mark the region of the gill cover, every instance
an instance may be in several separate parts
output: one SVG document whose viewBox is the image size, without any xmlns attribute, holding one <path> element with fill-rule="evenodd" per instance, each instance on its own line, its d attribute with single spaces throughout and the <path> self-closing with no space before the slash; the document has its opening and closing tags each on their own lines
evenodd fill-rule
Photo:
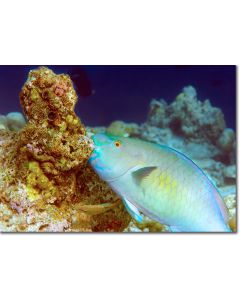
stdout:
<svg viewBox="0 0 240 300">
<path fill-rule="evenodd" d="M 95 146 L 92 154 L 89 160 L 89 162 L 101 178 L 106 181 L 113 181 L 117 179 L 125 174 L 131 169 L 136 166 L 136 163 L 130 154 L 131 145 L 128 145 L 127 141 L 121 137 L 117 137 L 106 134 L 97 134 L 92 137 Z"/>
</svg>

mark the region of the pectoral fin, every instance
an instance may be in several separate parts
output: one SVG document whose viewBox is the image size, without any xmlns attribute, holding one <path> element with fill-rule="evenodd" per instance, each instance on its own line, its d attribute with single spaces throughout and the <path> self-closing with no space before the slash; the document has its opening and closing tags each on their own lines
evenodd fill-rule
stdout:
<svg viewBox="0 0 240 300">
<path fill-rule="evenodd" d="M 155 170 L 159 167 L 153 166 L 149 166 L 151 167 L 146 167 L 138 169 L 138 170 L 133 172 L 132 175 L 133 178 L 137 184 L 139 184 L 146 178 Z"/>
<path fill-rule="evenodd" d="M 140 213 L 138 209 L 131 203 L 128 200 L 124 199 L 123 198 L 123 202 L 128 212 L 138 223 L 142 223 L 143 221 L 143 217 Z"/>
</svg>

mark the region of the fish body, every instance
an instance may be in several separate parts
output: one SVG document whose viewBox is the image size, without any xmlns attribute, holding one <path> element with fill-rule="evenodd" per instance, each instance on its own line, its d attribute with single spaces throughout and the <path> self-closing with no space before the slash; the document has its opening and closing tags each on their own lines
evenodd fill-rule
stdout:
<svg viewBox="0 0 240 300">
<path fill-rule="evenodd" d="M 105 134 L 96 134 L 93 138 L 95 148 L 90 159 L 90 163 L 95 170 L 103 180 L 107 181 L 114 191 L 121 197 L 129 212 L 140 222 L 142 216 L 136 212 L 140 211 L 152 219 L 169 226 L 172 231 L 181 232 L 221 232 L 230 231 L 228 224 L 228 216 L 226 207 L 217 189 L 200 168 L 191 160 L 181 153 L 167 146 L 155 144 L 132 138 L 116 137 Z"/>
</svg>

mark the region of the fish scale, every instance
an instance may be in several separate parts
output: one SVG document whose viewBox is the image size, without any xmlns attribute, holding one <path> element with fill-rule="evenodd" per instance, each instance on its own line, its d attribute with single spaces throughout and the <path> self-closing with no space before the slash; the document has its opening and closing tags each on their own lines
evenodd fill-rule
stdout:
<svg viewBox="0 0 240 300">
<path fill-rule="evenodd" d="M 129 212 L 132 212 L 132 216 L 137 216 L 138 211 L 159 222 L 170 226 L 173 231 L 191 232 L 224 231 L 230 231 L 227 221 L 227 209 L 217 189 L 199 167 L 183 154 L 173 149 L 163 145 L 159 145 L 136 139 L 110 136 L 106 134 L 96 134 L 93 138 L 95 148 L 89 162 L 102 179 L 106 181 L 119 196 L 123 198 L 125 204 Z"/>
</svg>

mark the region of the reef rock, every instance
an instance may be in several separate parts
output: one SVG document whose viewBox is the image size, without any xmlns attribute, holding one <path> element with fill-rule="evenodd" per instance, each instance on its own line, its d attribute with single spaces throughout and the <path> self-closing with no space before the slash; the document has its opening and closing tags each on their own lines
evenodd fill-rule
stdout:
<svg viewBox="0 0 240 300">
<path fill-rule="evenodd" d="M 209 100 L 202 101 L 198 100 L 196 90 L 191 86 L 183 88 L 182 92 L 176 98 L 169 106 L 163 99 L 159 101 L 155 100 L 151 101 L 147 124 L 161 128 L 170 128 L 174 134 L 196 141 L 196 140 L 213 141 L 216 143 L 223 131 L 225 127 L 224 115 L 220 109 L 212 106 Z"/>
<path fill-rule="evenodd" d="M 18 113 L 11 113 L 0 118 L 0 231 L 121 231 L 129 224 L 130 218 L 118 197 L 114 194 L 106 184 L 100 180 L 94 172 L 86 165 L 92 150 L 92 141 L 86 135 L 86 129 L 74 112 L 74 108 L 77 101 L 77 96 L 69 76 L 64 74 L 57 75 L 47 68 L 43 67 L 31 72 L 20 94 L 20 101 L 27 121 L 26 126 L 24 117 Z"/>
</svg>

